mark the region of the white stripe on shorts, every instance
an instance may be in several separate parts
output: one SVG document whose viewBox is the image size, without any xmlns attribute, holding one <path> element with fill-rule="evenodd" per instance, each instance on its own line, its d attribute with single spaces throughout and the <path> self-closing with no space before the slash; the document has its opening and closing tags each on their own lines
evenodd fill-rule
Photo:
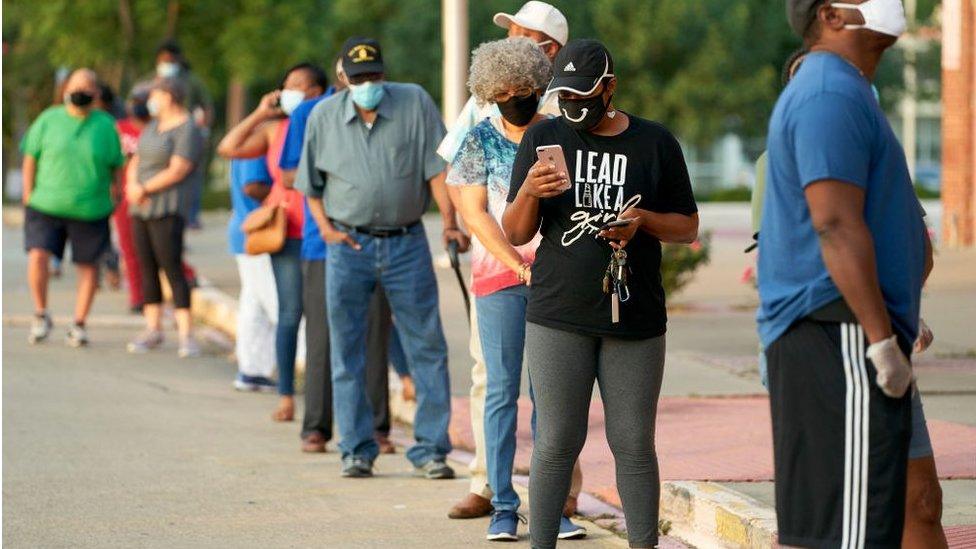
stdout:
<svg viewBox="0 0 976 549">
<path fill-rule="evenodd" d="M 868 466 L 869 430 L 869 404 L 870 392 L 864 357 L 864 343 L 863 332 L 857 324 L 843 322 L 840 326 L 841 336 L 841 348 L 846 382 L 845 405 L 845 442 L 842 540 L 841 549 L 853 549 L 863 547 L 865 542 Z"/>
</svg>

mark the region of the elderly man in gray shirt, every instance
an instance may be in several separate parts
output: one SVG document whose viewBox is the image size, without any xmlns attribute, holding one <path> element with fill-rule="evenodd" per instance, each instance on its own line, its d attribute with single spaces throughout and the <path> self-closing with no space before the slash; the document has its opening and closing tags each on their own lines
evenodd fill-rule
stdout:
<svg viewBox="0 0 976 549">
<path fill-rule="evenodd" d="M 447 430 L 450 417 L 450 396 L 446 346 L 439 313 L 437 288 L 429 247 L 421 219 L 433 196 L 444 219 L 444 241 L 458 240 L 462 249 L 467 247 L 467 237 L 458 230 L 455 212 L 444 183 L 446 164 L 435 151 L 446 131 L 431 97 L 418 85 L 385 82 L 383 60 L 378 41 L 354 36 L 343 44 L 342 65 L 350 87 L 319 103 L 310 115 L 295 184 L 308 195 L 310 209 L 328 246 L 326 289 L 330 334 L 334 405 L 343 459 L 342 476 L 369 477 L 379 449 L 373 437 L 373 419 L 365 384 L 365 340 L 368 303 L 377 284 L 381 284 L 389 301 L 417 389 L 417 408 L 414 426 L 416 444 L 406 453 L 419 475 L 432 479 L 453 478 L 454 472 L 444 461 L 451 448 Z"/>
</svg>

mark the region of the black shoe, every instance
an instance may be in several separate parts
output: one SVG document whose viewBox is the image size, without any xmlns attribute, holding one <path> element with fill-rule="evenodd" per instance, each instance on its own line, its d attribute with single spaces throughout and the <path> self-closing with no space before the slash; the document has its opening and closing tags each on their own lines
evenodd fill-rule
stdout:
<svg viewBox="0 0 976 549">
<path fill-rule="evenodd" d="M 435 480 L 446 479 L 451 479 L 455 478 L 455 471 L 447 464 L 443 458 L 438 459 L 433 459 L 421 466 L 417 466 L 414 471 L 416 476 L 422 476 L 427 479 Z"/>
<path fill-rule="evenodd" d="M 372 466 L 372 462 L 364 458 L 357 456 L 348 456 L 343 458 L 341 476 L 349 478 L 367 478 L 373 476 Z"/>
</svg>

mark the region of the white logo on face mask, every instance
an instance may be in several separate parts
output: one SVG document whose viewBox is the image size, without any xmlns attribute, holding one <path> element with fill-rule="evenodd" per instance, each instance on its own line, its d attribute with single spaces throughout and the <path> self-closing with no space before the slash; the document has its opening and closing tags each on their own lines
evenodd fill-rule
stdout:
<svg viewBox="0 0 976 549">
<path fill-rule="evenodd" d="M 577 70 L 572 62 L 569 62 L 564 68 L 564 72 L 574 72 Z"/>
<path fill-rule="evenodd" d="M 587 115 L 590 109 L 586 108 L 582 108 L 581 113 L 578 118 L 572 118 L 565 109 L 562 109 L 563 115 L 566 119 L 575 122 L 581 122 Z"/>
<path fill-rule="evenodd" d="M 862 14 L 864 21 L 863 25 L 851 24 L 844 25 L 846 29 L 867 29 L 891 36 L 898 37 L 906 31 L 907 23 L 902 0 L 868 0 L 862 4 L 834 3 L 830 5 L 839 8 L 857 10 Z"/>
</svg>

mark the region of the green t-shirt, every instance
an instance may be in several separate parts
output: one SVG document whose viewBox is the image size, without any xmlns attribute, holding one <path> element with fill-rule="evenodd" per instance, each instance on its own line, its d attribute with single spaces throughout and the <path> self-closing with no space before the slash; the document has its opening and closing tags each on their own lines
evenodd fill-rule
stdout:
<svg viewBox="0 0 976 549">
<path fill-rule="evenodd" d="M 105 112 L 94 110 L 83 119 L 70 116 L 63 105 L 47 108 L 31 125 L 21 144 L 21 152 L 36 159 L 37 169 L 29 207 L 50 215 L 83 220 L 96 220 L 109 216 L 114 208 L 110 191 L 115 170 L 123 165 L 124 159 L 114 119 Z"/>
</svg>

